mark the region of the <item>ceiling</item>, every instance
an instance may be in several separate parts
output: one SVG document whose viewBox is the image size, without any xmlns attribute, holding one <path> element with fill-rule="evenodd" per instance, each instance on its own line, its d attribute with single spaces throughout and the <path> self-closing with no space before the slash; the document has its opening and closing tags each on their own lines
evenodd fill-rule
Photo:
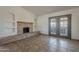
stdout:
<svg viewBox="0 0 79 59">
<path fill-rule="evenodd" d="M 69 10 L 75 8 L 79 8 L 79 6 L 23 6 L 23 8 L 33 13 L 38 16 L 41 15 L 48 14 L 46 13 L 50 13 L 53 12 L 51 13 L 60 11 Z"/>
</svg>

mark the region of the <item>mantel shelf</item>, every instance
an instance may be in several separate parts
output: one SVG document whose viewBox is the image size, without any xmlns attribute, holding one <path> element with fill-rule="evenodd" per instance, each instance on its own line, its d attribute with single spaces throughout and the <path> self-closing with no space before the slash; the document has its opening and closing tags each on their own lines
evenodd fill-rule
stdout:
<svg viewBox="0 0 79 59">
<path fill-rule="evenodd" d="M 17 21 L 18 23 L 22 23 L 33 24 L 33 22 L 29 22 Z"/>
</svg>

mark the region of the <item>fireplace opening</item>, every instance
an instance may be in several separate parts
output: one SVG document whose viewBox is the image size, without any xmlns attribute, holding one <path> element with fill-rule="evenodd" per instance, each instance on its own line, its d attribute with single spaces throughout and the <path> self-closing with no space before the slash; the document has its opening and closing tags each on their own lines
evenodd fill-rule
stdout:
<svg viewBox="0 0 79 59">
<path fill-rule="evenodd" d="M 29 33 L 29 27 L 24 27 L 23 29 L 23 33 Z"/>
</svg>

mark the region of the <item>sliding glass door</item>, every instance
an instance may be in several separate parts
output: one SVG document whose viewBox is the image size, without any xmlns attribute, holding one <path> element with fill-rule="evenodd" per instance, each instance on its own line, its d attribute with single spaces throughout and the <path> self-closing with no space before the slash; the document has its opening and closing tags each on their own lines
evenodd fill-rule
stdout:
<svg viewBox="0 0 79 59">
<path fill-rule="evenodd" d="M 57 16 L 49 18 L 49 34 L 51 35 L 64 37 L 69 38 L 71 38 L 71 15 L 64 15 L 62 16 Z"/>
</svg>

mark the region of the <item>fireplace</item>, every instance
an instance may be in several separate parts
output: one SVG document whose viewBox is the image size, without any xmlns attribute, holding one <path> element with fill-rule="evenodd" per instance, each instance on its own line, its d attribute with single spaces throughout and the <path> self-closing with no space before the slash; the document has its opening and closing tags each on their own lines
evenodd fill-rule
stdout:
<svg viewBox="0 0 79 59">
<path fill-rule="evenodd" d="M 29 27 L 24 27 L 23 29 L 23 33 L 29 33 Z"/>
<path fill-rule="evenodd" d="M 21 34 L 31 32 L 33 32 L 33 23 L 31 22 L 24 22 L 18 21 L 17 24 L 17 34 Z"/>
</svg>

